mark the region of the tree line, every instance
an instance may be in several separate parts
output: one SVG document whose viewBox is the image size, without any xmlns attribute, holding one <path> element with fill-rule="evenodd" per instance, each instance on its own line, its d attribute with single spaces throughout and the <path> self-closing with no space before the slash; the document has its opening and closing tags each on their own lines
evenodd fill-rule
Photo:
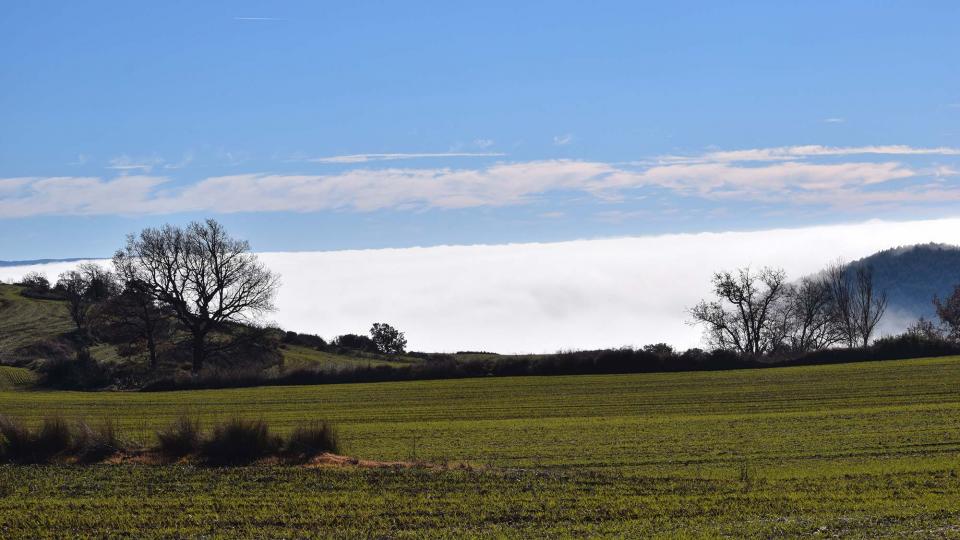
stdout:
<svg viewBox="0 0 960 540">
<path fill-rule="evenodd" d="M 877 290 L 871 266 L 853 265 L 836 262 L 815 275 L 802 278 L 799 282 L 790 283 L 784 270 L 766 267 L 754 271 L 748 267 L 732 271 L 717 272 L 711 280 L 715 299 L 702 301 L 690 310 L 692 322 L 703 326 L 707 342 L 714 348 L 732 351 L 745 358 L 756 359 L 766 356 L 792 356 L 842 345 L 848 347 L 867 347 L 887 308 L 886 292 Z"/>
</svg>

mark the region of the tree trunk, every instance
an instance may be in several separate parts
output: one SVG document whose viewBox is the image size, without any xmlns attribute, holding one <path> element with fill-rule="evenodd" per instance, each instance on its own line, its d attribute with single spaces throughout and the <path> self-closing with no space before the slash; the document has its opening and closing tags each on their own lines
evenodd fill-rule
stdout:
<svg viewBox="0 0 960 540">
<path fill-rule="evenodd" d="M 192 351 L 193 355 L 192 372 L 193 375 L 197 375 L 202 368 L 205 355 L 205 333 L 197 331 L 194 334 L 192 342 Z"/>
<path fill-rule="evenodd" d="M 157 367 L 157 362 L 156 345 L 152 331 L 147 336 L 147 344 L 149 355 L 150 366 L 151 370 L 155 370 Z"/>
</svg>

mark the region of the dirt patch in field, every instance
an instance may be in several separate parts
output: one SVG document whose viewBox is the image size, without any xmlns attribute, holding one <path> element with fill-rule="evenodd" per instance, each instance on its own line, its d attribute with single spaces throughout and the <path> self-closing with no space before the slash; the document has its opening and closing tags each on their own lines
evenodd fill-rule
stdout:
<svg viewBox="0 0 960 540">
<path fill-rule="evenodd" d="M 270 457 L 258 460 L 249 465 L 253 466 L 282 465 L 309 468 L 377 468 L 400 469 L 455 470 L 478 470 L 477 466 L 462 462 L 435 463 L 422 461 L 385 461 L 365 459 L 342 455 L 328 453 L 324 453 L 304 461 L 287 459 L 278 457 Z M 184 457 L 177 460 L 170 460 L 163 457 L 156 452 L 147 450 L 124 450 L 116 453 L 100 462 L 101 464 L 118 465 L 138 464 L 143 465 L 196 464 L 203 464 L 200 460 L 193 456 Z"/>
<path fill-rule="evenodd" d="M 473 470 L 477 468 L 470 464 L 461 462 L 453 463 L 435 463 L 420 461 L 384 461 L 364 459 L 328 453 L 324 453 L 313 458 L 301 465 L 308 468 L 338 467 L 349 468 L 353 467 L 360 468 L 430 469 L 435 470 Z"/>
</svg>

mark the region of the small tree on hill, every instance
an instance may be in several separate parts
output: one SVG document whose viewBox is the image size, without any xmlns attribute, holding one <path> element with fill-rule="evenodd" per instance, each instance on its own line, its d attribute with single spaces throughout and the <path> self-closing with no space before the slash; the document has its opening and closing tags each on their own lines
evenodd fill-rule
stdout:
<svg viewBox="0 0 960 540">
<path fill-rule="evenodd" d="M 407 343 L 404 333 L 399 331 L 390 325 L 385 323 L 374 323 L 370 330 L 370 335 L 379 352 L 386 354 L 404 354 Z"/>
</svg>

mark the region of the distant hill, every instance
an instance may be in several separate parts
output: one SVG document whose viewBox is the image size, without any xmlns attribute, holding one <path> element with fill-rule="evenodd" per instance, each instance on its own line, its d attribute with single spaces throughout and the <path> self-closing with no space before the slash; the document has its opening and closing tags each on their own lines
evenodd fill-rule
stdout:
<svg viewBox="0 0 960 540">
<path fill-rule="evenodd" d="M 929 318 L 936 317 L 932 301 L 935 295 L 942 298 L 952 293 L 953 289 L 960 284 L 960 246 L 932 243 L 888 249 L 851 263 L 855 265 L 867 264 L 873 267 L 875 279 L 879 289 L 887 292 L 889 304 L 889 314 L 888 329 L 893 331 L 895 326 L 904 326 L 921 316 Z"/>
</svg>

